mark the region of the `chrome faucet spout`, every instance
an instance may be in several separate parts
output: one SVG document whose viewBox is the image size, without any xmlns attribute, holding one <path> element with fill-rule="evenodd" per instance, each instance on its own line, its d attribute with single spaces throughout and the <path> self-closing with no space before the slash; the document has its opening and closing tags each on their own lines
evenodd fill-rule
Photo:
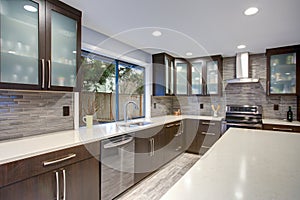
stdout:
<svg viewBox="0 0 300 200">
<path fill-rule="evenodd" d="M 139 108 L 137 104 L 135 104 L 137 103 L 133 101 L 129 101 L 125 103 L 124 106 L 124 110 L 123 108 L 124 114 L 124 121 L 126 124 L 128 119 L 126 118 L 128 118 L 127 115 L 127 109 L 129 104 L 133 104 L 135 107 L 133 108 L 138 109 Z"/>
</svg>

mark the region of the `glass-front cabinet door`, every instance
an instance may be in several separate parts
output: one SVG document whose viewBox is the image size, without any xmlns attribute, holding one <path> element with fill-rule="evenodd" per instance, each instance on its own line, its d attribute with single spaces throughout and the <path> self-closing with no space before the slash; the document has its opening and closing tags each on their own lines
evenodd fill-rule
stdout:
<svg viewBox="0 0 300 200">
<path fill-rule="evenodd" d="M 188 64 L 187 62 L 182 60 L 176 59 L 175 61 L 176 79 L 176 94 L 179 95 L 187 95 L 188 93 Z"/>
<path fill-rule="evenodd" d="M 47 24 L 46 30 L 49 34 L 46 40 L 48 44 L 47 53 L 47 61 L 48 71 L 49 75 L 47 80 L 49 89 L 53 89 L 55 90 L 62 87 L 71 89 L 76 86 L 78 58 L 78 53 L 80 57 L 80 16 L 76 15 L 50 3 L 47 3 L 47 9 L 46 13 L 47 19 L 51 19 Z"/>
<path fill-rule="evenodd" d="M 39 52 L 41 41 L 43 41 L 43 36 L 40 34 L 39 29 L 40 24 L 39 19 L 41 16 L 41 11 L 44 7 L 38 1 L 22 0 L 1 0 L 0 3 L 1 12 L 0 23 L 1 24 L 0 39 L 1 52 L 0 57 L 1 62 L 0 65 L 0 80 L 2 88 L 20 88 L 20 84 L 25 89 L 31 89 L 29 88 L 39 89 L 41 85 L 41 80 L 40 76 L 42 63 L 38 61 L 43 52 Z"/>
<path fill-rule="evenodd" d="M 203 93 L 203 68 L 204 66 L 203 61 L 200 61 L 196 62 L 192 62 L 191 65 L 191 85 L 192 91 L 190 92 L 194 95 L 202 95 Z"/>
<path fill-rule="evenodd" d="M 296 76 L 296 53 L 292 52 L 292 53 L 273 55 L 270 56 L 270 78 L 269 76 L 270 82 L 269 81 L 270 86 L 270 94 L 296 94 L 296 81 L 297 83 Z"/>
<path fill-rule="evenodd" d="M 218 87 L 219 83 L 218 76 L 219 78 L 218 72 L 219 74 L 218 67 L 218 62 L 216 61 L 208 61 L 206 65 L 206 76 L 207 74 L 206 81 L 206 85 L 207 89 L 206 93 L 209 95 L 214 95 L 218 94 Z"/>
</svg>

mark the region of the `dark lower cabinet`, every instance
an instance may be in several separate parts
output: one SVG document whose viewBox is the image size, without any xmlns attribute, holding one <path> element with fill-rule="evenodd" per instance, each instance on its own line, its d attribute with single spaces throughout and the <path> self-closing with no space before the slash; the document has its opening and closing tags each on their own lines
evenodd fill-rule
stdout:
<svg viewBox="0 0 300 200">
<path fill-rule="evenodd" d="M 27 200 L 40 199 L 46 200 L 63 199 L 81 200 L 84 199 L 95 200 L 99 200 L 99 164 L 98 160 L 94 158 L 92 158 L 61 168 L 36 176 L 27 179 L 4 187 L 0 189 L 0 199 L 12 200 L 17 199 Z"/>
<path fill-rule="evenodd" d="M 99 142 L 95 142 L 49 153 L 1 165 L 0 166 L 0 200 L 13 200 L 17 199 L 28 200 L 33 200 L 37 199 L 48 200 L 60 199 L 65 200 L 80 200 L 84 199 L 95 200 L 99 200 L 100 188 L 99 162 L 97 158 L 99 158 L 100 148 Z"/>
<path fill-rule="evenodd" d="M 263 124 L 263 130 L 269 130 L 278 131 L 293 132 L 300 132 L 300 126 L 291 126 L 287 125 L 273 124 Z"/>
<path fill-rule="evenodd" d="M 141 131 L 135 133 L 135 183 L 138 182 L 167 163 L 174 158 L 184 151 L 185 151 L 184 144 L 183 121 L 179 121 L 170 123 L 163 126 L 159 126 Z"/>
<path fill-rule="evenodd" d="M 187 151 L 188 152 L 202 155 L 206 153 L 213 144 L 220 138 L 221 134 L 221 122 L 219 121 L 199 120 L 195 120 L 189 119 L 187 120 L 186 121 L 185 129 L 186 135 L 186 145 L 188 146 Z"/>
</svg>

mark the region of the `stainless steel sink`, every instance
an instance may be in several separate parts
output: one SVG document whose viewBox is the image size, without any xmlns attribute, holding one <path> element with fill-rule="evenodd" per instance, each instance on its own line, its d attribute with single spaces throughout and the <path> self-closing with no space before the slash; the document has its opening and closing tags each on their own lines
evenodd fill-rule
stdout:
<svg viewBox="0 0 300 200">
<path fill-rule="evenodd" d="M 148 125 L 153 123 L 152 122 L 144 121 L 141 122 L 130 122 L 118 124 L 118 126 L 129 127 L 136 127 Z"/>
</svg>

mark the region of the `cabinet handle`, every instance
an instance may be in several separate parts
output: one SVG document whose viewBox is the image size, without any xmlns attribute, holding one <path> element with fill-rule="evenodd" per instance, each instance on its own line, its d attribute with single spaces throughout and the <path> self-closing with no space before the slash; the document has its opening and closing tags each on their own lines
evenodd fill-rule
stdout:
<svg viewBox="0 0 300 200">
<path fill-rule="evenodd" d="M 169 124 L 171 125 L 167 125 L 166 128 L 170 128 L 174 126 L 174 124 Z"/>
<path fill-rule="evenodd" d="M 215 123 L 209 122 L 208 122 L 202 122 L 202 125 L 213 125 L 214 127 Z"/>
<path fill-rule="evenodd" d="M 155 142 L 154 138 L 152 138 L 153 146 L 153 157 L 155 153 L 154 149 L 155 143 Z"/>
<path fill-rule="evenodd" d="M 175 126 L 180 126 L 181 124 L 182 123 L 179 123 L 175 124 Z"/>
<path fill-rule="evenodd" d="M 66 200 L 66 170 L 64 169 L 62 170 L 63 176 L 63 200 Z"/>
<path fill-rule="evenodd" d="M 182 149 L 182 147 L 180 145 L 177 149 L 176 147 L 176 151 L 178 151 Z"/>
<path fill-rule="evenodd" d="M 59 172 L 57 171 L 55 172 L 56 182 L 56 200 L 60 200 L 60 192 L 59 189 L 60 191 L 59 186 Z"/>
<path fill-rule="evenodd" d="M 50 88 L 51 84 L 51 62 L 49 59 L 48 61 L 49 74 L 48 79 L 49 77 L 48 82 L 48 88 Z"/>
<path fill-rule="evenodd" d="M 267 81 L 267 86 L 266 91 L 267 89 L 267 95 L 270 95 L 270 81 Z"/>
<path fill-rule="evenodd" d="M 153 156 L 153 144 L 152 139 L 154 138 L 150 138 L 149 140 L 150 144 L 150 156 Z"/>
<path fill-rule="evenodd" d="M 43 59 L 41 59 L 42 67 L 42 88 L 46 87 L 45 86 L 45 60 Z"/>
<path fill-rule="evenodd" d="M 274 130 L 285 131 L 293 131 L 293 129 L 291 128 L 277 128 L 273 127 L 272 129 Z"/>
<path fill-rule="evenodd" d="M 58 163 L 64 161 L 68 160 L 72 158 L 76 157 L 76 154 L 70 154 L 66 156 L 56 160 L 46 161 L 43 162 L 43 165 L 44 167 L 47 166 Z"/>
<path fill-rule="evenodd" d="M 181 132 L 178 133 L 173 136 L 176 137 L 177 137 L 181 135 L 183 133 Z"/>
<path fill-rule="evenodd" d="M 205 132 L 201 132 L 202 135 L 208 135 L 215 136 L 217 134 L 213 133 Z"/>
</svg>

